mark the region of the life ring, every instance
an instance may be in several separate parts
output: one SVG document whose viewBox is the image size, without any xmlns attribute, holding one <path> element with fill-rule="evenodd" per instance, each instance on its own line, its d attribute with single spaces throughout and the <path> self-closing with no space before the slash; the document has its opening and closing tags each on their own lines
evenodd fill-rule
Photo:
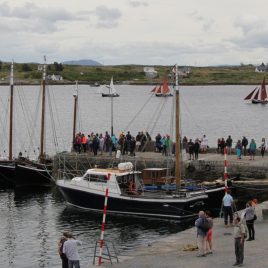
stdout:
<svg viewBox="0 0 268 268">
<path fill-rule="evenodd" d="M 211 166 L 208 164 L 205 165 L 205 170 L 208 171 L 212 170 L 211 169 Z"/>
<path fill-rule="evenodd" d="M 194 172 L 195 170 L 195 166 L 191 165 L 188 166 L 188 171 L 190 172 Z"/>
</svg>

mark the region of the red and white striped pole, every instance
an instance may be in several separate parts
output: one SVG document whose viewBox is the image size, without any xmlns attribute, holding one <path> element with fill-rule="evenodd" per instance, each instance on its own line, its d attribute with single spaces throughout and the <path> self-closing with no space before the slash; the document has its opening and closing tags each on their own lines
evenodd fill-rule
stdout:
<svg viewBox="0 0 268 268">
<path fill-rule="evenodd" d="M 109 188 L 109 183 L 111 174 L 109 172 L 107 178 L 107 183 L 105 196 L 104 207 L 103 214 L 103 218 L 101 230 L 100 247 L 99 259 L 98 260 L 98 265 L 101 266 L 102 256 L 103 247 L 104 241 L 104 235 L 105 225 L 107 209 L 108 198 Z"/>
<path fill-rule="evenodd" d="M 227 182 L 228 178 L 227 167 L 227 149 L 228 148 L 224 147 L 224 182 L 225 188 L 224 190 L 226 195 L 228 187 Z"/>
</svg>

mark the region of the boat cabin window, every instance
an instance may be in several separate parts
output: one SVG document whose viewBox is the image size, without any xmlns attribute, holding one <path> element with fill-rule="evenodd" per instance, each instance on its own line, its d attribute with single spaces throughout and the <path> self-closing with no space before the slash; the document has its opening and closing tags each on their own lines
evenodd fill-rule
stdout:
<svg viewBox="0 0 268 268">
<path fill-rule="evenodd" d="M 106 175 L 92 174 L 87 174 L 85 175 L 84 176 L 84 180 L 90 181 L 93 182 L 99 182 L 106 183 L 107 181 L 107 177 Z"/>
<path fill-rule="evenodd" d="M 117 176 L 117 181 L 120 186 L 120 184 L 124 185 L 128 185 L 128 184 L 130 181 L 135 182 L 135 175 L 136 174 L 133 173 L 129 174 L 121 176 Z"/>
</svg>

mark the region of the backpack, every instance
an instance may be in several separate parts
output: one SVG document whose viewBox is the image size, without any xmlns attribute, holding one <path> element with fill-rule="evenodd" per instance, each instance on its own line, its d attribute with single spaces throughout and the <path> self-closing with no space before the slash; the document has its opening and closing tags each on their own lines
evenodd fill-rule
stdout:
<svg viewBox="0 0 268 268">
<path fill-rule="evenodd" d="M 211 227 L 211 225 L 207 218 L 203 218 L 202 221 L 201 225 L 198 227 L 205 233 L 209 232 L 208 231 Z"/>
<path fill-rule="evenodd" d="M 248 234 L 248 230 L 246 226 L 243 224 L 245 231 L 244 238 L 247 238 Z M 240 233 L 241 231 L 241 227 L 242 223 L 240 226 Z"/>
</svg>

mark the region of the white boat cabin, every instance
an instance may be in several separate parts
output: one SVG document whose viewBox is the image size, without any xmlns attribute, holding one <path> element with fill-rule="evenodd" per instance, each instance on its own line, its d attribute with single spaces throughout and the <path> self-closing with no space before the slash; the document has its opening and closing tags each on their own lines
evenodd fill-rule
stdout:
<svg viewBox="0 0 268 268">
<path fill-rule="evenodd" d="M 108 179 L 108 175 L 110 174 L 109 187 L 108 185 L 109 190 L 109 194 L 124 195 L 141 195 L 143 190 L 141 178 L 141 172 L 133 171 L 133 166 L 131 162 L 127 163 L 119 163 L 118 168 L 102 169 L 98 168 L 88 169 L 85 174 L 81 177 L 76 177 L 72 179 L 70 183 L 79 187 L 87 188 L 91 190 L 95 190 L 96 191 L 105 193 L 107 186 Z"/>
</svg>

